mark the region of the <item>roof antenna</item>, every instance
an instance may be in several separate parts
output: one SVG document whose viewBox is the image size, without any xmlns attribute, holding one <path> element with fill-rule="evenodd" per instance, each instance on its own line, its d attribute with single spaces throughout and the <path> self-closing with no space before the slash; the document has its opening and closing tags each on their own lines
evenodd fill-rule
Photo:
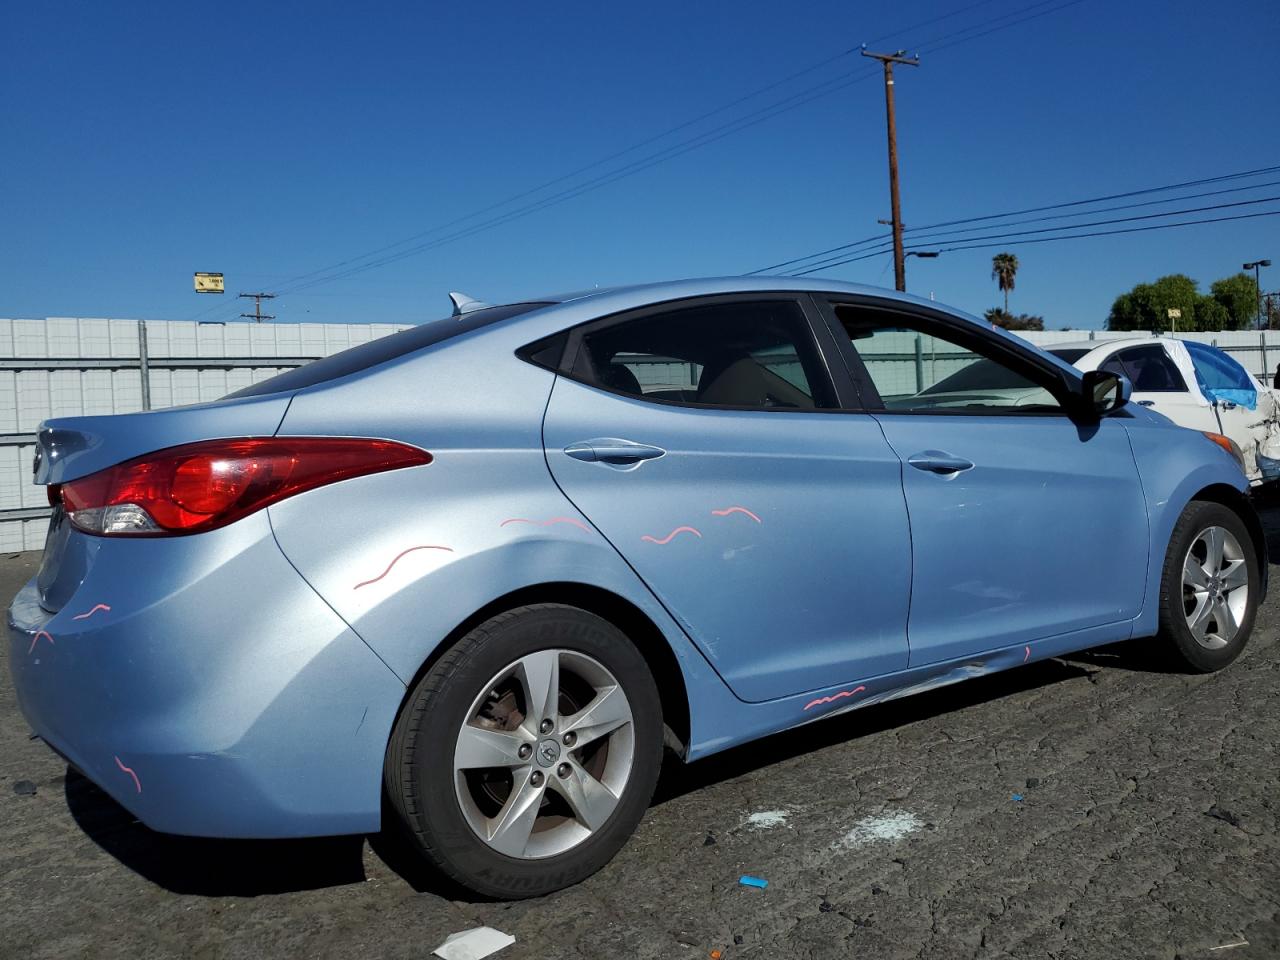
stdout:
<svg viewBox="0 0 1280 960">
<path fill-rule="evenodd" d="M 460 292 L 454 292 L 448 293 L 452 304 L 452 316 L 457 317 L 491 306 L 490 304 L 480 301 Z"/>
</svg>

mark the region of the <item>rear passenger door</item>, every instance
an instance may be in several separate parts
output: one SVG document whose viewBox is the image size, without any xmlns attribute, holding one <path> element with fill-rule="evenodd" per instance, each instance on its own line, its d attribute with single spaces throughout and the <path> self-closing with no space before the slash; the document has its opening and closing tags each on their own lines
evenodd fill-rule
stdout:
<svg viewBox="0 0 1280 960">
<path fill-rule="evenodd" d="M 543 436 L 548 465 L 566 495 L 628 561 L 742 700 L 763 701 L 901 669 L 907 664 L 906 620 L 910 585 L 910 539 L 897 459 L 872 416 L 844 411 L 815 336 L 813 303 L 806 297 L 756 294 L 682 301 L 604 319 L 573 331 L 546 411 Z"/>
</svg>

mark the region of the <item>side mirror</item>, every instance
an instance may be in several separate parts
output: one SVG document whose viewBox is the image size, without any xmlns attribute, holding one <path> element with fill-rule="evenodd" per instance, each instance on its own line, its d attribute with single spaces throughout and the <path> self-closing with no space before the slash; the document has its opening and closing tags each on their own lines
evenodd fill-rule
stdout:
<svg viewBox="0 0 1280 960">
<path fill-rule="evenodd" d="M 1130 400 L 1132 389 L 1131 382 L 1125 377 L 1108 371 L 1095 370 L 1085 372 L 1082 379 L 1081 396 L 1083 409 L 1095 416 L 1101 417 L 1121 407 Z"/>
</svg>

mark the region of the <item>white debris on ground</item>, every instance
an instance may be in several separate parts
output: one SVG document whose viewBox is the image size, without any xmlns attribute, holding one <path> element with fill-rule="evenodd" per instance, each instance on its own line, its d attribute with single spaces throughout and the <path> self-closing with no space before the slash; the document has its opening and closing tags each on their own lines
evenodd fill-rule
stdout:
<svg viewBox="0 0 1280 960">
<path fill-rule="evenodd" d="M 767 830 L 786 825 L 791 812 L 787 810 L 772 810 L 753 813 L 746 818 L 745 825 L 749 830 Z"/>
<path fill-rule="evenodd" d="M 908 811 L 892 811 L 877 816 L 867 817 L 860 821 L 840 839 L 831 845 L 833 849 L 846 850 L 858 848 L 872 843 L 897 841 L 918 830 L 923 826 L 923 821 L 915 814 Z"/>
<path fill-rule="evenodd" d="M 516 938 L 490 927 L 479 927 L 449 935 L 441 946 L 434 950 L 433 954 L 443 960 L 481 960 L 514 943 Z"/>
</svg>

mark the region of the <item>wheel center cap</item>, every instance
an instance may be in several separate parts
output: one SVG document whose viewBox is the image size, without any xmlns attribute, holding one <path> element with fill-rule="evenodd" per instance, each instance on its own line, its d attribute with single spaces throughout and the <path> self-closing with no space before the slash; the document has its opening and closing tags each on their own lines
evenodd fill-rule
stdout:
<svg viewBox="0 0 1280 960">
<path fill-rule="evenodd" d="M 545 739 L 540 742 L 536 749 L 536 755 L 538 764 L 543 767 L 549 767 L 553 765 L 558 761 L 560 754 L 560 744 L 554 739 Z"/>
</svg>

